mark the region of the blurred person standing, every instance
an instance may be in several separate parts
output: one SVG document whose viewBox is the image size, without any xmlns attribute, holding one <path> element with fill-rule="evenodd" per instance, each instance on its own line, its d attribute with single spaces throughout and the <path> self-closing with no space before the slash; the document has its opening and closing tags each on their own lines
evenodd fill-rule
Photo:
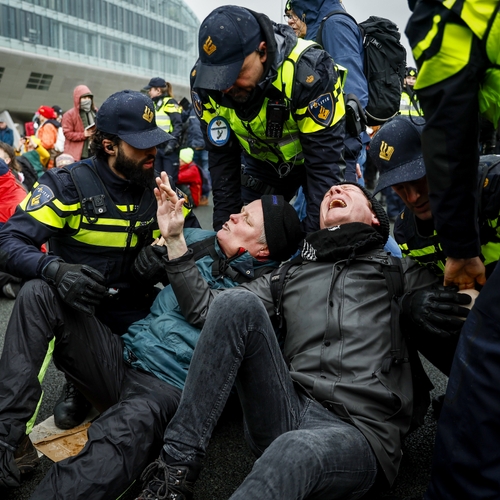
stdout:
<svg viewBox="0 0 500 500">
<path fill-rule="evenodd" d="M 344 85 L 344 92 L 348 99 L 350 94 L 354 94 L 364 111 L 368 103 L 368 84 L 363 70 L 364 62 L 363 36 L 355 20 L 347 12 L 341 0 L 290 0 L 288 4 L 299 21 L 307 24 L 305 39 L 316 41 L 329 53 L 335 63 L 347 69 L 347 74 Z M 363 142 L 369 142 L 365 132 L 355 135 L 346 130 L 344 155 L 346 164 L 345 179 L 352 182 L 357 182 L 358 177 L 357 162 L 362 149 Z M 333 11 L 336 15 L 330 15 Z"/>
<path fill-rule="evenodd" d="M 61 107 L 55 104 L 52 108 L 56 114 L 56 119 L 61 126 L 58 129 L 58 137 L 55 145 L 55 149 L 58 154 L 63 153 L 64 149 L 65 141 L 65 137 L 64 132 L 62 127 L 62 123 L 63 111 Z"/>
<path fill-rule="evenodd" d="M 172 136 L 165 144 L 159 146 L 155 163 L 155 172 L 157 176 L 164 170 L 177 184 L 179 169 L 179 152 L 182 130 L 182 119 L 181 117 L 182 109 L 173 97 L 173 91 L 170 83 L 159 77 L 154 77 L 149 82 L 142 90 L 147 90 L 148 94 L 155 104 L 156 122 L 159 127 Z"/>
<path fill-rule="evenodd" d="M 291 6 L 291 0 L 288 0 L 285 6 L 285 13 L 284 15 L 285 21 L 293 30 L 298 38 L 305 38 L 307 31 L 307 25 L 303 19 L 299 19 L 297 15 L 293 10 Z"/>
<path fill-rule="evenodd" d="M 407 67 L 402 91 L 400 107 L 400 114 L 414 116 L 423 116 L 423 113 L 419 104 L 417 95 L 414 90 L 414 87 L 418 73 L 417 69 L 413 67 Z"/>
<path fill-rule="evenodd" d="M 2 118 L 0 118 L 0 141 L 5 143 L 11 146 L 13 146 L 14 142 L 14 137 L 12 129 L 10 129 L 5 121 L 4 122 Z"/>
<path fill-rule="evenodd" d="M 40 139 L 42 146 L 50 153 L 50 158 L 46 168 L 53 168 L 54 159 L 57 154 L 55 147 L 58 139 L 58 130 L 61 126 L 57 120 L 57 114 L 50 106 L 41 106 L 38 110 L 40 125 L 37 130 L 35 135 Z"/>
<path fill-rule="evenodd" d="M 62 118 L 62 126 L 65 138 L 63 153 L 69 154 L 77 161 L 91 157 L 89 146 L 91 141 L 91 137 L 95 129 L 95 118 L 97 110 L 94 104 L 93 95 L 89 88 L 85 85 L 78 85 L 73 92 L 73 108 L 65 112 Z"/>
</svg>

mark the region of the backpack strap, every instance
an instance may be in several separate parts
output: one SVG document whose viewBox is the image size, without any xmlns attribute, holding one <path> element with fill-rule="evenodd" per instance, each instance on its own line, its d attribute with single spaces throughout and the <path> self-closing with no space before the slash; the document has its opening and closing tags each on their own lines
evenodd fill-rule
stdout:
<svg viewBox="0 0 500 500">
<path fill-rule="evenodd" d="M 328 18 L 329 18 L 333 15 L 340 14 L 342 14 L 352 19 L 352 20 L 360 30 L 362 33 L 362 31 L 357 22 L 355 18 L 345 11 L 343 10 L 334 10 L 325 15 L 321 21 L 318 30 L 316 37 L 316 42 L 322 46 L 323 47 L 322 33 L 323 33 L 324 24 Z"/>
<path fill-rule="evenodd" d="M 381 369 L 382 373 L 389 373 L 393 364 L 398 364 L 408 362 L 409 358 L 402 357 L 402 353 L 400 319 L 400 308 L 398 300 L 404 293 L 404 283 L 401 259 L 389 255 L 390 264 L 383 264 L 382 270 L 385 277 L 391 300 L 391 345 L 390 356 L 383 360 Z"/>
<path fill-rule="evenodd" d="M 281 329 L 285 326 L 286 327 L 283 315 L 282 300 L 287 274 L 290 267 L 300 265 L 304 259 L 299 255 L 272 271 L 270 282 L 270 287 L 277 324 L 277 328 Z"/>
</svg>

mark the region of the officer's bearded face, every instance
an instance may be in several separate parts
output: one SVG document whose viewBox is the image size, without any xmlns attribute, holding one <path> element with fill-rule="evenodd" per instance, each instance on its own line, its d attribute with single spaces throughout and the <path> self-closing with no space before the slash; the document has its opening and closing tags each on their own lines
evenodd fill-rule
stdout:
<svg viewBox="0 0 500 500">
<path fill-rule="evenodd" d="M 262 78 L 264 70 L 264 64 L 267 54 L 261 55 L 256 51 L 254 51 L 245 58 L 242 67 L 238 76 L 232 87 L 223 91 L 224 94 L 228 96 L 234 101 L 238 103 L 244 103 L 248 101 L 252 92 Z"/>
<path fill-rule="evenodd" d="M 154 162 L 156 154 L 156 147 L 143 150 L 135 148 L 122 141 L 118 147 L 114 168 L 132 183 L 144 187 L 150 187 L 154 185 L 155 176 L 154 169 Z"/>
</svg>

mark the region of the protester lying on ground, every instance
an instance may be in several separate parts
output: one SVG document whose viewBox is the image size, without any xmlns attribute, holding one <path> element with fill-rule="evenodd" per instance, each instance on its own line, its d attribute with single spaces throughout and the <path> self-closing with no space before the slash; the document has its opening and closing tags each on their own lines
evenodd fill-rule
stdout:
<svg viewBox="0 0 500 500">
<path fill-rule="evenodd" d="M 389 222 L 383 208 L 369 193 L 355 184 L 345 183 L 331 187 L 320 205 L 319 231 L 306 235 L 299 263 L 284 268 L 286 278 L 274 301 L 269 275 L 226 292 L 210 289 L 199 274 L 182 234 L 182 204 L 167 184 L 161 185 L 163 202 L 171 208 L 158 222 L 169 252 L 168 276 L 184 315 L 193 324 L 203 328 L 192 361 L 178 410 L 167 428 L 160 457 L 143 472 L 144 490 L 138 499 L 167 498 L 192 499 L 193 482 L 197 479 L 209 440 L 232 387 L 236 385 L 244 415 L 248 441 L 258 459 L 249 475 L 231 498 L 243 500 L 269 498 L 286 500 L 324 497 L 333 498 L 361 498 L 375 483 L 391 485 L 400 466 L 402 440 L 409 428 L 413 410 L 412 367 L 408 361 L 409 354 L 399 326 L 396 296 L 417 295 L 438 281 L 434 275 L 411 260 L 400 261 L 382 250 L 389 233 Z M 449 293 L 447 307 L 438 324 L 446 325 L 447 314 L 466 315 L 467 310 L 460 306 L 459 294 Z M 283 357 L 270 318 L 275 318 L 279 311 L 286 326 Z"/>
<path fill-rule="evenodd" d="M 88 429 L 89 441 L 79 455 L 54 464 L 31 498 L 103 499 L 116 498 L 124 492 L 160 450 L 164 429 L 177 407 L 193 351 L 200 331 L 189 324 L 183 316 L 171 287 L 167 286 L 159 293 L 147 317 L 132 324 L 123 338 L 116 334 L 95 316 L 68 308 L 54 288 L 41 280 L 32 280 L 25 285 L 18 298 L 7 331 L 3 355 L 0 361 L 0 485 L 12 487 L 19 484 L 19 467 L 13 450 L 26 433 L 26 423 L 31 417 L 41 391 L 37 376 L 49 342 L 55 337 L 54 362 L 102 414 Z M 226 288 L 249 281 L 277 267 L 280 260 L 289 258 L 297 248 L 302 235 L 299 221 L 293 208 L 279 196 L 266 196 L 244 207 L 241 213 L 232 215 L 219 233 L 191 228 L 184 229 L 185 238 L 197 260 L 196 265 L 211 288 Z M 165 247 L 147 246 L 140 253 L 134 265 L 134 272 L 143 280 L 156 282 L 165 276 L 164 264 L 168 259 Z M 88 287 L 84 293 L 98 292 L 97 285 Z M 159 215 L 166 209 L 160 198 Z M 162 182 L 167 182 L 166 174 L 162 173 Z"/>
</svg>

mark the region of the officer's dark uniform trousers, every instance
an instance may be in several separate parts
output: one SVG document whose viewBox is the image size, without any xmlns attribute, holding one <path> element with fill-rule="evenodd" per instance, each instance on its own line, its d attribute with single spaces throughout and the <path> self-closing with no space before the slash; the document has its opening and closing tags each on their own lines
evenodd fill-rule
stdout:
<svg viewBox="0 0 500 500">
<path fill-rule="evenodd" d="M 26 431 L 26 422 L 31 418 L 41 395 L 41 388 L 37 378 L 48 348 L 49 341 L 55 336 L 54 362 L 102 414 L 88 429 L 88 443 L 78 456 L 66 459 L 53 465 L 32 496 L 33 500 L 64 499 L 104 499 L 117 498 L 159 453 L 163 440 L 163 431 L 178 405 L 180 390 L 152 376 L 129 367 L 123 358 L 123 344 L 120 336 L 114 334 L 96 318 L 74 310 L 63 303 L 54 289 L 42 280 L 33 280 L 26 283 L 18 297 L 7 329 L 0 367 L 0 392 L 4 395 L 0 404 L 0 438 L 15 447 Z"/>
</svg>

